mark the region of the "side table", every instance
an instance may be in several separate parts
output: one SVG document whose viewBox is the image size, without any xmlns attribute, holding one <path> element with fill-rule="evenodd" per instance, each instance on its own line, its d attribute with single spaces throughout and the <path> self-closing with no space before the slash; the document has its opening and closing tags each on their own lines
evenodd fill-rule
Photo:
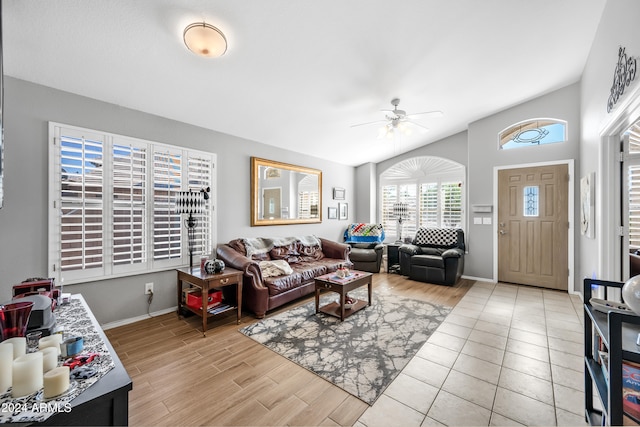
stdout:
<svg viewBox="0 0 640 427">
<path fill-rule="evenodd" d="M 225 268 L 221 273 L 209 274 L 203 272 L 198 265 L 197 267 L 186 267 L 177 269 L 177 298 L 178 304 L 177 313 L 180 318 L 181 308 L 190 311 L 202 317 L 202 328 L 203 336 L 206 336 L 207 324 L 208 318 L 236 308 L 237 316 L 237 323 L 239 324 L 241 320 L 242 300 L 242 288 L 243 272 L 230 268 Z M 210 289 L 222 288 L 233 285 L 236 285 L 236 300 L 235 305 L 224 311 L 213 314 L 209 313 L 208 308 L 208 295 Z M 197 309 L 191 307 L 182 301 L 182 293 L 185 282 L 200 288 L 202 297 L 202 307 Z"/>
<path fill-rule="evenodd" d="M 400 273 L 400 268 L 399 249 L 402 244 L 398 242 L 396 243 L 391 243 L 385 244 L 387 252 L 387 273 Z"/>
</svg>

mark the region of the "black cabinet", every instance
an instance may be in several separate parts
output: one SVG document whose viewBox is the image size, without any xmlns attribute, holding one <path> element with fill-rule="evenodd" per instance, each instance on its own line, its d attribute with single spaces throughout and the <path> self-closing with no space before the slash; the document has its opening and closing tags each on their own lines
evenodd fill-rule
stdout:
<svg viewBox="0 0 640 427">
<path fill-rule="evenodd" d="M 585 279 L 583 291 L 584 299 L 584 343 L 585 377 L 585 411 L 586 421 L 591 425 L 623 425 L 623 361 L 640 363 L 640 346 L 636 345 L 640 328 L 640 316 L 612 311 L 605 313 L 597 310 L 589 303 L 595 289 L 599 290 L 605 299 L 609 299 L 612 290 L 620 290 L 624 283 L 598 280 Z M 602 412 L 594 407 L 594 397 L 601 400 Z M 607 355 L 608 363 L 602 361 L 600 352 Z M 594 385 L 598 392 L 594 394 Z M 635 423 L 639 420 L 632 418 Z"/>
<path fill-rule="evenodd" d="M 400 273 L 399 247 L 402 245 L 399 243 L 392 243 L 390 244 L 385 244 L 387 251 L 387 273 Z"/>
</svg>

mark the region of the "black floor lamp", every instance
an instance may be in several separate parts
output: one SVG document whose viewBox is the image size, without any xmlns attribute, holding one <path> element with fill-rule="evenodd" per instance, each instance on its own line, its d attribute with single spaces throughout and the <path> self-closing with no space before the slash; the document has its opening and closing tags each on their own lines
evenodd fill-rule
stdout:
<svg viewBox="0 0 640 427">
<path fill-rule="evenodd" d="M 178 192 L 176 200 L 176 212 L 180 214 L 186 213 L 190 216 L 183 221 L 188 232 L 188 240 L 190 263 L 190 267 L 193 268 L 193 257 L 195 234 L 195 229 L 199 220 L 192 215 L 202 213 L 204 209 L 205 202 L 209 197 L 209 188 L 195 192 L 191 191 L 182 192 Z"/>
</svg>

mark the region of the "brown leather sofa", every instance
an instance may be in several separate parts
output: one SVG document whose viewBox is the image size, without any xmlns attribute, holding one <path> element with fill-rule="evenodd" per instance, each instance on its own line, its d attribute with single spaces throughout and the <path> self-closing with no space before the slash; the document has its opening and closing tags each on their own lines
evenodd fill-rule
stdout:
<svg viewBox="0 0 640 427">
<path fill-rule="evenodd" d="M 314 292 L 314 277 L 334 271 L 341 266 L 352 268 L 352 264 L 349 259 L 350 245 L 312 236 L 273 238 L 239 238 L 217 247 L 217 255 L 227 266 L 243 271 L 243 307 L 255 313 L 257 318 L 263 318 L 267 311 Z M 293 271 L 289 274 L 268 277 L 264 277 L 260 261 L 285 260 Z"/>
</svg>

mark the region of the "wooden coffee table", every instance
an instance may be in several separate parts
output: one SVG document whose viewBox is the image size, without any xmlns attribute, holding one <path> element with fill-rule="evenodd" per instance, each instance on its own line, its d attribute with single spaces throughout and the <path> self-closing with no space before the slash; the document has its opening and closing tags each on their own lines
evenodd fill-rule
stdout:
<svg viewBox="0 0 640 427">
<path fill-rule="evenodd" d="M 351 271 L 349 276 L 345 278 L 339 278 L 335 272 L 316 277 L 315 280 L 315 301 L 316 313 L 320 312 L 337 317 L 342 321 L 347 317 L 364 308 L 371 305 L 372 301 L 372 273 L 359 271 Z M 345 309 L 345 301 L 347 293 L 364 285 L 368 285 L 368 302 L 361 300 L 356 300 L 351 309 Z M 319 306 L 320 300 L 320 294 L 322 290 L 330 291 L 340 294 L 339 302 L 333 302 L 321 307 Z"/>
</svg>

